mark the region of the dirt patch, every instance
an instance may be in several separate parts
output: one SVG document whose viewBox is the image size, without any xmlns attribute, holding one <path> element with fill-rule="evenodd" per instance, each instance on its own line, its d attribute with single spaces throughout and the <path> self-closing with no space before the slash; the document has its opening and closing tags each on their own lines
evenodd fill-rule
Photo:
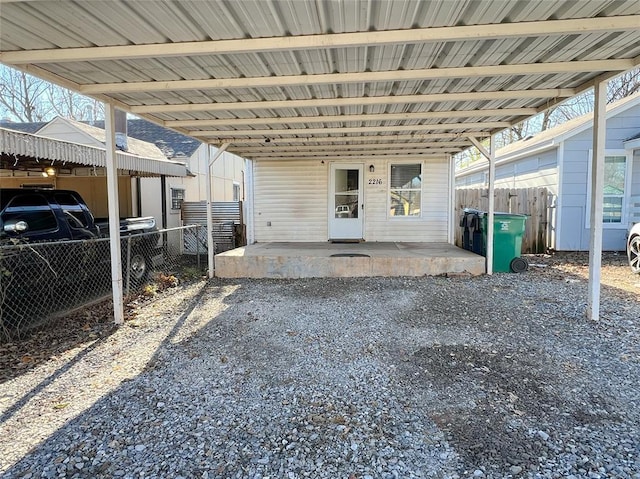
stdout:
<svg viewBox="0 0 640 479">
<path fill-rule="evenodd" d="M 526 255 L 533 273 L 548 277 L 564 279 L 568 281 L 575 279 L 588 280 L 589 274 L 589 252 L 557 252 L 551 255 Z M 603 252 L 602 257 L 601 284 L 609 289 L 615 294 L 621 292 L 640 294 L 640 275 L 631 274 L 626 254 L 622 252 Z"/>
</svg>

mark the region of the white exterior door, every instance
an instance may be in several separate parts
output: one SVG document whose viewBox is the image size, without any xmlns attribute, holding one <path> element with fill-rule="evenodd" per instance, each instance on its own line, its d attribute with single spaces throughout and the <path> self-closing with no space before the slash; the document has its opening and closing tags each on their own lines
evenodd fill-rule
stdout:
<svg viewBox="0 0 640 479">
<path fill-rule="evenodd" d="M 363 240 L 363 214 L 364 210 L 363 197 L 363 164 L 340 164 L 332 163 L 330 170 L 329 227 L 329 240 Z"/>
</svg>

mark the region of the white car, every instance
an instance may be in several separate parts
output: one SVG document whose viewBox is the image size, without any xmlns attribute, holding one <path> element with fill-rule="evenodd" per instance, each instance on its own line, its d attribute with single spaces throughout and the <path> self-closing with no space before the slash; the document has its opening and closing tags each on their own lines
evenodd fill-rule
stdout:
<svg viewBox="0 0 640 479">
<path fill-rule="evenodd" d="M 630 267 L 633 273 L 640 274 L 640 223 L 636 223 L 629 232 L 627 243 L 627 253 Z"/>
</svg>

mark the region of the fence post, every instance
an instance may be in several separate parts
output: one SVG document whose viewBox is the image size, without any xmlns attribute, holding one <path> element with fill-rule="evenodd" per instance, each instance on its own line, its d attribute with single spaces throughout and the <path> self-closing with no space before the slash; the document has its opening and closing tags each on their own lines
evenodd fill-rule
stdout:
<svg viewBox="0 0 640 479">
<path fill-rule="evenodd" d="M 126 253 L 127 251 L 126 264 L 126 269 L 127 273 L 126 280 L 125 295 L 129 296 L 130 290 L 130 279 L 131 273 L 130 269 L 131 251 L 131 235 L 127 236 L 127 246 Z"/>
<path fill-rule="evenodd" d="M 200 250 L 200 225 L 196 225 L 195 228 L 195 235 L 196 249 L 197 267 L 199 271 L 201 267 Z"/>
</svg>

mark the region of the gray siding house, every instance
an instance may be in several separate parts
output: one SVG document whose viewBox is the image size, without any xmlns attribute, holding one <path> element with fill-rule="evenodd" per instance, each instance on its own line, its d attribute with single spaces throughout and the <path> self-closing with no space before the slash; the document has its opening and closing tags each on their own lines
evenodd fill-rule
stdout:
<svg viewBox="0 0 640 479">
<path fill-rule="evenodd" d="M 588 200 L 590 196 L 593 118 L 591 113 L 569 121 L 532 137 L 510 144 L 496 152 L 496 188 L 514 188 L 547 187 L 555 197 L 552 230 L 552 249 L 569 251 L 585 251 L 589 249 L 590 206 Z M 633 208 L 640 196 L 640 93 L 611 104 L 607 106 L 604 201 L 603 250 L 620 251 L 625 249 L 627 232 L 632 223 L 640 221 Z M 456 172 L 455 179 L 456 188 L 480 188 L 488 186 L 488 162 L 481 161 Z"/>
</svg>

